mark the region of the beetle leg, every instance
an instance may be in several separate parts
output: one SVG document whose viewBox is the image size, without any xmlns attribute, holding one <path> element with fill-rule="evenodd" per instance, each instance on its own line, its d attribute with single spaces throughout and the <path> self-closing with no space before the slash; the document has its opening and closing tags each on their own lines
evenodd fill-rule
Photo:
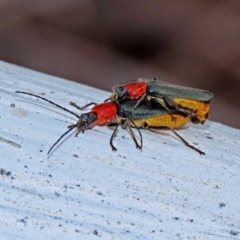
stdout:
<svg viewBox="0 0 240 240">
<path fill-rule="evenodd" d="M 140 129 L 137 127 L 133 120 L 130 120 L 131 122 L 134 126 L 134 128 L 136 128 L 139 134 L 140 138 L 140 146 L 138 143 L 135 137 L 135 135 L 130 125 L 129 123 L 128 126 L 131 136 L 133 139 L 137 148 L 142 149 L 143 142 L 142 138 L 143 140 L 142 135 Z"/>
<path fill-rule="evenodd" d="M 75 102 L 70 102 L 69 104 L 74 107 L 77 108 L 77 109 L 82 111 L 83 110 L 92 105 L 97 106 L 95 105 L 99 105 L 97 103 L 93 102 L 87 104 L 82 107 L 78 106 Z"/>
<path fill-rule="evenodd" d="M 134 107 L 133 106 L 132 117 L 130 118 L 133 118 L 136 110 L 144 100 L 146 98 L 147 94 L 148 93 L 146 93 L 142 95 L 140 99 L 139 99 Z"/>
<path fill-rule="evenodd" d="M 192 110 L 186 109 L 179 107 L 179 105 L 174 102 L 174 100 L 166 95 L 163 95 L 163 99 L 166 104 L 169 108 L 173 109 L 173 108 L 180 112 L 181 112 L 187 115 L 191 115 L 195 112 Z"/>
<path fill-rule="evenodd" d="M 113 140 L 117 131 L 117 130 L 119 126 L 119 125 L 118 123 L 112 134 L 110 140 L 110 146 L 111 146 L 113 151 L 117 151 L 117 149 L 113 144 Z"/>
<path fill-rule="evenodd" d="M 142 127 L 143 128 L 144 128 L 156 133 L 157 131 L 154 129 L 161 129 L 170 130 L 184 143 L 187 147 L 191 148 L 196 151 L 201 155 L 205 155 L 205 153 L 200 150 L 197 148 L 196 148 L 190 144 L 182 137 L 175 131 L 171 128 L 166 126 L 153 128 L 149 128 L 149 127 L 147 123 L 144 123 Z"/>
<path fill-rule="evenodd" d="M 168 107 L 164 98 L 164 96 L 161 98 L 157 97 L 159 98 L 156 97 L 148 96 L 148 100 L 150 100 L 158 104 L 159 104 L 165 109 L 170 112 L 171 111 Z M 177 118 L 172 115 L 174 114 L 168 113 L 171 115 L 172 121 L 176 122 Z M 178 105 L 177 106 L 178 108 Z"/>
<path fill-rule="evenodd" d="M 175 131 L 171 128 L 169 127 L 166 128 L 170 130 L 185 144 L 185 145 L 191 148 L 196 151 L 201 155 L 205 155 L 205 153 L 191 145 L 182 137 Z"/>
<path fill-rule="evenodd" d="M 124 129 L 128 128 L 130 134 L 136 146 L 136 148 L 141 149 L 142 149 L 142 145 L 143 139 L 142 141 L 142 136 L 141 132 L 132 119 L 126 120 L 127 119 L 122 119 L 120 123 L 121 127 Z M 134 127 L 135 128 L 136 128 L 139 134 L 140 138 L 140 145 L 138 144 L 135 134 L 132 129 L 129 123 L 130 121 L 131 123 Z"/>
</svg>

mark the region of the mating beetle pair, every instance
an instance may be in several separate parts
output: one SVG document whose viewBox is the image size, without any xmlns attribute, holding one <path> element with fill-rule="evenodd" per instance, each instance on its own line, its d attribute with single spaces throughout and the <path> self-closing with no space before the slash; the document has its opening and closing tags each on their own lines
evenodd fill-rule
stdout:
<svg viewBox="0 0 240 240">
<path fill-rule="evenodd" d="M 76 136 L 81 132 L 96 125 L 111 125 L 115 123 L 116 127 L 110 139 L 110 144 L 113 150 L 117 150 L 113 144 L 113 140 L 119 125 L 123 128 L 127 128 L 129 131 L 134 141 L 137 148 L 142 148 L 142 136 L 139 128 L 146 128 L 150 130 L 157 128 L 161 128 L 170 130 L 189 147 L 195 150 L 201 154 L 205 154 L 203 152 L 188 143 L 172 129 L 177 129 L 191 121 L 195 123 L 203 123 L 208 118 L 209 112 L 209 105 L 212 98 L 213 94 L 207 91 L 179 86 L 162 82 L 155 78 L 151 79 L 140 78 L 140 79 L 114 87 L 112 95 L 105 101 L 111 101 L 98 104 L 94 103 L 90 103 L 83 107 L 79 107 L 74 103 L 69 103 L 81 110 L 82 110 L 91 105 L 95 105 L 90 112 L 79 115 L 47 99 L 31 93 L 16 91 L 19 93 L 31 95 L 46 101 L 64 110 L 77 117 L 78 119 L 77 123 L 68 126 L 69 129 L 55 142 L 48 152 L 48 155 L 53 148 L 63 137 L 71 131 L 76 128 L 78 129 Z M 136 128 L 140 136 L 140 145 L 137 141 L 134 133 L 132 127 Z"/>
<path fill-rule="evenodd" d="M 203 123 L 209 116 L 209 112 L 210 102 L 213 97 L 213 94 L 207 91 L 203 90 L 180 86 L 160 81 L 156 78 L 150 79 L 142 78 L 117 86 L 112 88 L 113 92 L 109 99 L 106 99 L 113 101 L 121 103 L 124 99 L 136 99 L 138 100 L 136 104 L 133 108 L 133 116 L 136 109 L 140 106 L 142 102 L 146 101 L 150 101 L 160 105 L 167 110 L 174 109 L 181 113 L 188 115 L 192 115 L 191 121 L 195 123 Z"/>
</svg>

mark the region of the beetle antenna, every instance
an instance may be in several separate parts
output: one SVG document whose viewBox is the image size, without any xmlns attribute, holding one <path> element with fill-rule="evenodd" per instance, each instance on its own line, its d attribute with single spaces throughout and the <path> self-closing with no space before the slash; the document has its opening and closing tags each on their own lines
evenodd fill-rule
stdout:
<svg viewBox="0 0 240 240">
<path fill-rule="evenodd" d="M 16 91 L 16 93 L 19 93 L 33 96 L 37 98 L 41 99 L 50 103 L 50 104 L 54 105 L 59 108 L 60 108 L 65 111 L 77 117 L 78 119 L 79 117 L 80 116 L 75 113 L 71 111 L 66 108 L 59 105 L 53 102 L 52 101 L 40 96 L 30 93 L 20 91 Z"/>
<path fill-rule="evenodd" d="M 108 98 L 104 100 L 104 102 L 111 101 L 111 98 Z"/>
<path fill-rule="evenodd" d="M 75 125 L 71 125 L 69 129 L 70 130 L 68 130 L 60 136 L 56 142 L 52 145 L 47 154 L 49 154 L 51 151 L 61 139 L 75 128 L 77 127 L 77 124 L 73 124 Z"/>
</svg>

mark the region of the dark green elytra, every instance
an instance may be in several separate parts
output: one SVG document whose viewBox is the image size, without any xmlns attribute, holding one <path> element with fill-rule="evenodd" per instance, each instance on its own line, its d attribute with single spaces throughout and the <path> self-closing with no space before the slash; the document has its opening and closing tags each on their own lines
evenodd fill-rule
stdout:
<svg viewBox="0 0 240 240">
<path fill-rule="evenodd" d="M 161 105 L 156 106 L 156 104 L 149 101 L 145 101 L 147 102 L 143 102 L 136 110 L 133 117 L 133 120 L 138 120 L 156 117 L 157 116 L 162 116 L 172 114 L 182 114 L 175 109 L 168 110 L 160 106 Z M 124 100 L 119 104 L 118 105 L 118 111 L 117 115 L 120 117 L 127 118 L 131 118 L 132 116 L 132 110 L 135 105 L 136 105 L 137 101 L 135 100 Z"/>
<path fill-rule="evenodd" d="M 146 82 L 148 87 L 148 91 L 147 89 L 148 94 L 154 97 L 161 97 L 165 95 L 169 97 L 174 98 L 188 99 L 206 102 L 210 102 L 213 97 L 213 95 L 211 92 L 204 90 L 197 89 L 183 86 L 172 84 L 165 82 L 163 82 L 157 79 L 145 79 Z"/>
</svg>

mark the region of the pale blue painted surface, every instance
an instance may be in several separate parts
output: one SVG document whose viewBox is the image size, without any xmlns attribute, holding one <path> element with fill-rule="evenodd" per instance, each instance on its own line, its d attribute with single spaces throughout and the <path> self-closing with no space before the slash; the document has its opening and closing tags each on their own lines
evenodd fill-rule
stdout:
<svg viewBox="0 0 240 240">
<path fill-rule="evenodd" d="M 44 93 L 45 97 L 75 111 L 68 105 L 68 101 L 74 101 L 81 105 L 94 101 L 100 102 L 108 97 L 109 93 L 1 62 L 0 67 L 0 137 L 1 167 L 0 204 L 0 239 L 196 239 L 240 239 L 240 131 L 214 122 L 208 122 L 203 126 L 192 125 L 178 132 L 190 142 L 198 143 L 197 147 L 206 152 L 206 156 L 201 156 L 185 146 L 170 133 L 156 134 L 142 130 L 144 145 L 143 151 L 137 150 L 127 132 L 120 129 L 115 141 L 118 152 L 112 152 L 108 142 L 112 131 L 106 127 L 97 127 L 82 134 L 75 138 L 73 134 L 68 138 L 48 157 L 47 152 L 49 148 L 66 129 L 68 125 L 75 122 L 75 118 L 67 113 L 47 103 L 26 95 L 15 94 L 15 90 L 28 91 L 37 94 Z"/>
</svg>

